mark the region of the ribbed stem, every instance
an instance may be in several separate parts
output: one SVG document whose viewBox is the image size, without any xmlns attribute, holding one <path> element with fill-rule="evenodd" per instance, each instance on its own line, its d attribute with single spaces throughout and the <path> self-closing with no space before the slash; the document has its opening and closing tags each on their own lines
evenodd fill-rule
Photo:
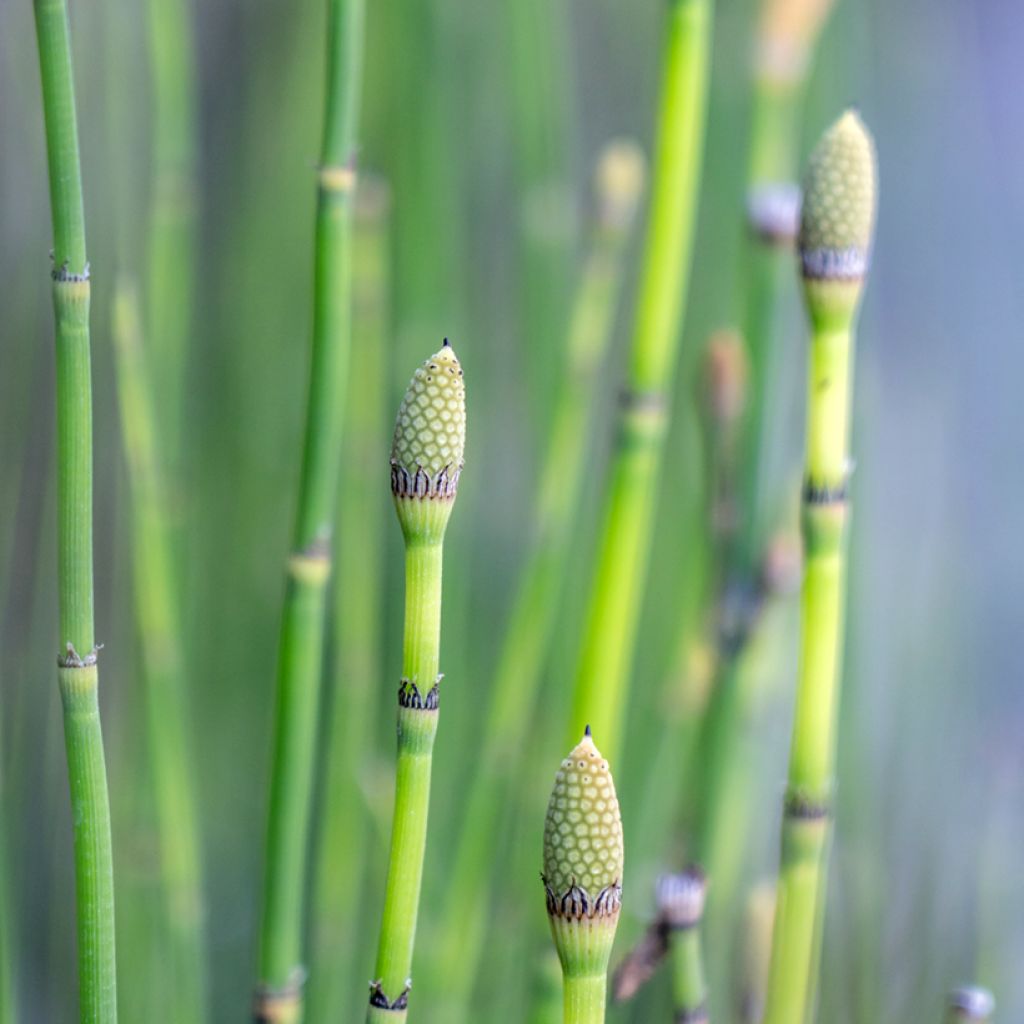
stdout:
<svg viewBox="0 0 1024 1024">
<path fill-rule="evenodd" d="M 92 496 L 92 423 L 88 271 L 67 0 L 34 0 L 40 62 L 52 209 L 58 436 L 58 559 L 62 667 L 59 671 L 73 820 L 76 878 L 80 1017 L 83 1024 L 114 1024 L 117 1014 L 113 875 L 109 803 L 99 711 L 93 613 Z"/>
<path fill-rule="evenodd" d="M 278 667 L 277 698 L 258 985 L 255 1004 L 256 1020 L 300 1020 L 302 1012 L 303 946 L 307 854 L 315 765 L 327 585 L 330 572 L 330 548 L 337 490 L 350 326 L 350 209 L 355 180 L 353 159 L 363 19 L 363 0 L 330 0 L 328 7 L 325 128 L 319 173 L 315 237 L 314 320 L 303 456 L 294 541 L 284 605 Z"/>
<path fill-rule="evenodd" d="M 199 1023 L 206 1015 L 206 957 L 204 948 L 202 878 L 185 679 L 175 604 L 170 541 L 164 485 L 156 449 L 157 432 L 147 368 L 144 364 L 136 295 L 128 281 L 117 282 L 113 322 L 119 398 L 131 494 L 134 601 L 137 626 L 142 641 L 148 738 L 146 745 L 152 767 L 159 836 L 164 912 L 170 945 L 171 961 L 164 966 L 175 1019 Z"/>
<path fill-rule="evenodd" d="M 569 538 L 578 504 L 596 403 L 596 379 L 606 356 L 622 276 L 622 263 L 628 231 L 597 230 L 575 300 L 565 367 L 559 389 L 533 516 L 534 544 L 522 573 L 497 661 L 492 697 L 469 790 L 442 913 L 438 968 L 445 974 L 445 1019 L 454 1023 L 464 1014 L 485 942 L 467 941 L 467 935 L 485 935 L 488 910 L 486 901 L 480 899 L 498 845 L 509 767 L 521 752 L 551 640 L 569 552 Z"/>
<path fill-rule="evenodd" d="M 615 760 L 644 582 L 646 578 L 655 504 L 668 417 L 668 393 L 673 381 L 689 273 L 703 149 L 712 12 L 711 0 L 673 0 L 669 8 L 650 214 L 627 389 L 620 412 L 619 431 L 609 479 L 583 641 L 577 669 L 569 733 L 573 743 L 588 722 L 600 736 L 608 758 Z"/>
<path fill-rule="evenodd" d="M 605 1017 L 607 975 L 603 974 L 588 976 L 568 976 L 564 977 L 563 1000 L 563 1024 L 603 1024 Z"/>
<path fill-rule="evenodd" d="M 62 668 L 59 673 L 74 830 L 78 924 L 79 1001 L 81 1024 L 114 1024 L 117 1017 L 114 900 L 110 814 L 98 700 L 98 672 L 94 666 Z"/>
<path fill-rule="evenodd" d="M 765 1024 L 787 1024 L 807 1018 L 813 991 L 816 939 L 824 894 L 825 863 L 830 827 L 842 643 L 845 564 L 846 500 L 852 342 L 848 327 L 817 328 L 811 346 L 808 400 L 807 463 L 804 514 L 805 569 L 801 599 L 802 627 L 800 667 L 783 830 L 781 864 Z"/>
<path fill-rule="evenodd" d="M 403 681 L 398 714 L 398 758 L 393 825 L 385 898 L 374 978 L 379 987 L 371 993 L 367 1022 L 403 1022 L 406 1014 L 403 1004 L 390 1010 L 374 1004 L 374 997 L 394 1005 L 411 982 L 412 962 L 426 842 L 433 746 L 437 728 L 438 712 L 427 696 L 438 680 L 443 542 L 440 536 L 427 541 L 407 540 L 406 552 L 405 636 L 403 650 Z M 427 509 L 436 502 L 421 501 Z M 413 700 L 413 685 L 419 699 Z"/>
</svg>

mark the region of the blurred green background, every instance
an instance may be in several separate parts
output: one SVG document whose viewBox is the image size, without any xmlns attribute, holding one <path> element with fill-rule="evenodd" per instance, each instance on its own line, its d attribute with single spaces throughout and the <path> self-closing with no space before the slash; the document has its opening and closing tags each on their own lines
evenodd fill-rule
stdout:
<svg viewBox="0 0 1024 1024">
<path fill-rule="evenodd" d="M 1003 1020 L 1024 1016 L 1024 915 L 1021 657 L 1024 547 L 1019 534 L 1023 296 L 1018 239 L 1024 226 L 1021 71 L 1024 13 L 1012 0 L 965 4 L 950 0 L 840 2 L 821 40 L 808 93 L 803 148 L 852 100 L 878 138 L 881 188 L 877 248 L 861 322 L 855 424 L 854 530 L 836 834 L 824 959 L 821 1018 L 830 1022 L 938 1020 L 943 991 L 970 978 L 993 986 Z M 627 134 L 649 145 L 658 76 L 662 6 L 657 0 L 492 4 L 398 0 L 369 8 L 360 164 L 390 185 L 389 411 L 415 366 L 449 335 L 466 370 L 469 434 L 463 489 L 448 532 L 442 666 L 447 688 L 438 742 L 418 957 L 428 952 L 497 649 L 528 537 L 529 510 L 563 344 L 560 330 L 580 263 L 593 159 L 606 140 Z M 200 232 L 180 483 L 174 495 L 192 720 L 201 802 L 214 1020 L 245 1020 L 255 959 L 278 615 L 298 474 L 310 326 L 314 175 L 321 115 L 323 4 L 206 0 L 195 7 L 200 121 Z M 71 840 L 54 661 L 58 647 L 55 548 L 52 314 L 47 261 L 50 227 L 31 4 L 0 0 L 0 772 L 18 992 L 24 1021 L 71 1020 L 75 1003 Z M 140 912 L 156 884 L 130 572 L 129 517 L 109 327 L 115 266 L 143 267 L 150 169 L 150 95 L 145 7 L 122 0 L 74 1 L 72 13 L 93 289 L 98 634 L 104 643 L 102 696 L 113 807 L 123 1001 L 143 1007 L 144 971 L 160 972 Z M 680 528 L 701 481 L 694 382 L 699 346 L 713 328 L 734 323 L 743 221 L 753 0 L 718 2 L 709 133 L 690 309 L 622 763 L 615 766 L 626 830 L 627 869 L 622 948 L 651 911 L 650 882 L 671 856 L 630 827 L 676 788 L 649 784 L 648 771 L 692 557 Z M 600 489 L 631 312 L 628 293 L 602 388 L 604 401 L 538 726 L 521 772 L 522 813 L 511 813 L 479 995 L 491 1000 L 485 1019 L 524 1020 L 546 925 L 539 871 L 544 801 L 561 751 Z M 749 723 L 751 835 L 744 847 L 747 882 L 774 870 L 794 668 L 794 609 L 781 608 L 767 676 Z M 400 533 L 386 502 L 388 437 L 380 437 L 378 460 L 387 554 L 379 725 L 364 787 L 387 833 L 401 621 Z M 802 434 L 802 316 L 794 288 L 779 320 L 789 362 L 776 447 L 779 466 L 794 466 Z M 366 878 L 365 932 L 351 969 L 355 1018 L 372 968 L 383 867 Z M 439 1022 L 444 980 L 419 969 L 416 1019 Z"/>
</svg>

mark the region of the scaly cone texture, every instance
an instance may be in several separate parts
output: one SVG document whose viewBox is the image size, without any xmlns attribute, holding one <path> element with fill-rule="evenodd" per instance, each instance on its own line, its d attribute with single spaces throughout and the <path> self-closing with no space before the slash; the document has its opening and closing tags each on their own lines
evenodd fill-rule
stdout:
<svg viewBox="0 0 1024 1024">
<path fill-rule="evenodd" d="M 618 802 L 608 764 L 601 755 L 588 732 L 563 762 L 557 774 L 546 814 L 544 837 L 544 880 L 549 896 L 549 910 L 553 913 L 573 913 L 577 916 L 612 911 L 618 908 L 624 857 L 621 821 Z M 597 907 L 602 898 L 608 910 Z M 552 900 L 557 906 L 551 911 Z"/>
<path fill-rule="evenodd" d="M 464 457 L 466 423 L 463 372 L 453 349 L 446 338 L 443 347 L 417 369 L 408 387 L 398 412 L 391 454 L 392 490 L 396 498 L 454 498 Z"/>
<path fill-rule="evenodd" d="M 619 917 L 624 854 L 618 802 L 608 764 L 595 746 L 588 728 L 582 740 L 563 761 L 556 777 L 547 812 L 544 831 L 543 879 L 552 934 L 563 970 L 563 1024 L 600 1024 L 604 1020 L 608 965 Z"/>
<path fill-rule="evenodd" d="M 876 212 L 876 162 L 874 144 L 863 123 L 855 111 L 849 109 L 825 134 L 811 155 L 803 184 L 803 202 L 799 243 L 803 275 L 806 281 L 861 281 L 867 270 Z"/>
</svg>

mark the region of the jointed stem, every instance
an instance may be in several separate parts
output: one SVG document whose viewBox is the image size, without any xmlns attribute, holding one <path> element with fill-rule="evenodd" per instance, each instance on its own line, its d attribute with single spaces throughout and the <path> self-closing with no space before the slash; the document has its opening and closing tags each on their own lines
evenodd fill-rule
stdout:
<svg viewBox="0 0 1024 1024">
<path fill-rule="evenodd" d="M 631 660 L 650 547 L 650 537 L 668 417 L 668 393 L 673 378 L 691 258 L 696 206 L 702 160 L 712 12 L 711 0 L 673 0 L 669 7 L 663 83 L 648 232 L 627 391 L 621 411 L 619 433 L 610 476 L 582 649 L 578 664 L 569 734 L 574 742 L 588 722 L 601 738 L 608 757 L 615 761 L 629 666 Z"/>
<path fill-rule="evenodd" d="M 255 1013 L 258 1020 L 301 1020 L 305 877 L 314 774 L 326 598 L 338 473 L 350 319 L 350 205 L 356 176 L 352 164 L 362 28 L 362 0 L 330 0 L 328 25 L 327 104 L 318 187 L 315 247 L 314 320 L 304 447 L 293 554 L 290 559 L 281 634 L 263 916 Z"/>
<path fill-rule="evenodd" d="M 405 1017 L 403 994 L 411 981 L 412 960 L 426 840 L 432 758 L 438 715 L 435 687 L 438 679 L 443 541 L 439 539 L 407 541 L 406 566 L 405 634 L 403 652 L 403 678 L 398 715 L 398 761 L 394 817 L 387 884 L 375 972 L 378 989 L 372 995 L 367 1022 L 400 1021 Z"/>
<path fill-rule="evenodd" d="M 74 828 L 80 1003 L 80 1019 L 89 1024 L 113 1024 L 117 1017 L 113 877 L 109 804 L 99 713 L 93 611 L 92 497 L 92 431 L 88 272 L 68 14 L 65 0 L 35 0 L 35 11 L 41 72 L 53 219 L 53 293 L 55 314 L 58 435 L 58 562 L 60 601 L 61 653 L 59 672 Z"/>
</svg>

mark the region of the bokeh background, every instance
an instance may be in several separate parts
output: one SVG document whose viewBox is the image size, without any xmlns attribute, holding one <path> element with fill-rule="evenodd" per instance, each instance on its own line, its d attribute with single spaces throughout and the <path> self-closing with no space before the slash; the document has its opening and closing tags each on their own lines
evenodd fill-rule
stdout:
<svg viewBox="0 0 1024 1024">
<path fill-rule="evenodd" d="M 820 1013 L 829 1022 L 938 1020 L 945 990 L 971 978 L 994 988 L 1005 1021 L 1024 1017 L 1024 814 L 1022 782 L 1024 547 L 1020 534 L 1024 308 L 1019 241 L 1024 231 L 1024 11 L 1012 0 L 840 1 L 817 50 L 806 106 L 804 150 L 846 103 L 855 102 L 878 139 L 881 184 L 877 248 L 860 328 L 855 419 L 855 510 L 836 828 Z M 470 436 L 463 490 L 448 534 L 442 664 L 447 688 L 438 746 L 419 948 L 428 950 L 506 612 L 528 540 L 529 510 L 561 353 L 562 331 L 584 242 L 592 161 L 608 138 L 630 135 L 649 147 L 660 60 L 661 2 L 584 0 L 547 5 L 398 0 L 369 8 L 360 164 L 389 183 L 388 409 L 395 408 L 411 370 L 449 335 L 466 370 Z M 297 482 L 310 326 L 314 175 L 321 115 L 323 3 L 207 0 L 195 6 L 200 124 L 200 235 L 177 512 L 190 706 L 203 829 L 214 1020 L 245 1020 L 255 958 L 278 615 Z M 13 962 L 24 1021 L 70 1020 L 74 1012 L 73 868 L 55 660 L 57 654 L 52 320 L 47 253 L 51 234 L 31 4 L 0 0 L 0 767 Z M 113 802 L 123 1004 L 127 1020 L 162 1020 L 146 1003 L 147 977 L 161 968 L 138 908 L 151 899 L 155 873 L 132 596 L 127 491 L 110 332 L 114 268 L 143 273 L 150 166 L 150 96 L 145 5 L 74 0 L 72 12 L 93 289 L 98 633 L 104 643 L 102 696 Z M 622 763 L 616 766 L 627 833 L 625 948 L 651 910 L 650 881 L 674 856 L 630 827 L 675 793 L 675 780 L 650 783 L 650 749 L 675 651 L 686 577 L 693 560 L 680 527 L 700 493 L 694 365 L 709 331 L 736 322 L 750 93 L 751 0 L 718 0 L 707 154 L 690 305 Z M 606 372 L 567 588 L 532 740 L 493 879 L 495 913 L 477 991 L 489 1020 L 525 1020 L 545 925 L 538 866 L 545 791 L 560 756 L 600 492 L 632 310 L 628 286 Z M 781 606 L 773 655 L 746 729 L 751 791 L 744 882 L 774 870 L 794 668 L 794 608 Z M 387 436 L 377 451 L 386 557 L 377 731 L 363 786 L 386 838 L 401 622 L 400 534 L 387 505 Z M 794 468 L 802 434 L 803 323 L 794 283 L 778 323 L 789 354 L 775 459 Z M 350 965 L 356 1016 L 372 969 L 382 870 L 351 882 L 365 892 L 362 937 Z M 444 980 L 419 968 L 418 1019 L 439 1021 Z"/>
</svg>

